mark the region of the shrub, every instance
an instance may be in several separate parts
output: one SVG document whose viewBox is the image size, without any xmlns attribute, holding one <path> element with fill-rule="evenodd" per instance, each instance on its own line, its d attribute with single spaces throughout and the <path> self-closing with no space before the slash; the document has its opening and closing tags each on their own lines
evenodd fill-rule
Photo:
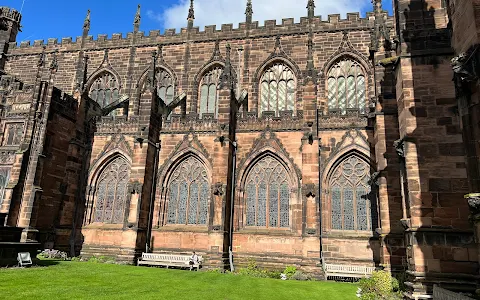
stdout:
<svg viewBox="0 0 480 300">
<path fill-rule="evenodd" d="M 389 272 L 381 271 L 375 271 L 370 278 L 364 278 L 359 281 L 359 290 L 356 295 L 362 300 L 391 300 L 402 299 L 400 290 L 398 280 L 392 277 Z"/>
<path fill-rule="evenodd" d="M 68 258 L 68 254 L 65 252 L 59 250 L 49 249 L 45 249 L 37 256 L 41 258 L 54 259 L 58 259 L 67 260 Z"/>
<path fill-rule="evenodd" d="M 287 277 L 289 279 L 293 276 L 294 276 L 297 271 L 297 268 L 294 266 L 286 266 L 285 270 L 283 272 Z"/>
<path fill-rule="evenodd" d="M 310 276 L 300 271 L 296 271 L 290 278 L 292 280 L 296 280 L 305 281 L 310 280 Z"/>
</svg>

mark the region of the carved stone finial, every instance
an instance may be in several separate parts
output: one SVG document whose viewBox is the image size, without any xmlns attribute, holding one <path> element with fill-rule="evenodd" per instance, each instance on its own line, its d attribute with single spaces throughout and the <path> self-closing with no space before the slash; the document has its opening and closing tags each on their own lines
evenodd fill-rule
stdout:
<svg viewBox="0 0 480 300">
<path fill-rule="evenodd" d="M 248 0 L 247 3 L 245 14 L 246 16 L 246 21 L 247 23 L 251 23 L 252 22 L 253 10 L 252 1 L 250 0 Z"/>
<path fill-rule="evenodd" d="M 315 7 L 315 5 L 314 0 L 308 0 L 307 8 L 308 12 L 308 18 L 310 18 L 310 19 L 314 17 L 315 11 L 314 13 Z"/>
<path fill-rule="evenodd" d="M 225 87 L 232 88 L 233 86 L 233 80 L 231 62 L 231 45 L 227 43 L 226 48 L 226 56 L 225 67 L 220 79 L 221 85 L 219 85 L 223 88 Z"/>
<path fill-rule="evenodd" d="M 91 13 L 90 8 L 87 12 L 86 18 L 85 18 L 83 27 L 84 31 L 89 31 L 90 29 L 90 15 Z"/>
<path fill-rule="evenodd" d="M 193 20 L 195 19 L 194 12 L 194 1 L 192 0 L 190 2 L 190 6 L 188 14 L 187 20 Z"/>
<path fill-rule="evenodd" d="M 156 89 L 156 71 L 157 53 L 158 55 L 157 51 L 153 50 L 151 54 L 152 58 L 152 64 L 150 72 L 149 80 L 150 84 L 150 90 L 153 94 Z"/>
<path fill-rule="evenodd" d="M 39 57 L 39 59 L 37 63 L 38 68 L 39 67 L 44 66 L 45 62 L 45 57 L 46 53 L 45 55 L 46 46 L 43 46 L 43 48 L 42 52 Z"/>
<path fill-rule="evenodd" d="M 140 4 L 138 4 L 136 13 L 133 24 L 134 26 L 134 32 L 138 32 L 140 25 L 141 17 L 141 13 L 140 15 L 141 8 Z"/>
<path fill-rule="evenodd" d="M 52 63 L 51 61 L 50 68 L 51 72 L 56 72 L 58 68 L 58 60 L 57 56 L 58 52 L 58 49 L 55 49 L 55 52 L 53 54 Z"/>
</svg>

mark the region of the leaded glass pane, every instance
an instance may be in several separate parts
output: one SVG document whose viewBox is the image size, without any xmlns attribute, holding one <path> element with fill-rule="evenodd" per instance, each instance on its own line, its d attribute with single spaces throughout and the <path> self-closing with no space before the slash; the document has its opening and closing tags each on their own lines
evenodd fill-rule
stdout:
<svg viewBox="0 0 480 300">
<path fill-rule="evenodd" d="M 176 216 L 177 208 L 176 204 L 177 204 L 176 200 L 178 199 L 178 184 L 174 182 L 170 186 L 170 193 L 167 217 L 167 222 L 170 224 L 175 224 L 176 222 Z"/>
<path fill-rule="evenodd" d="M 346 104 L 346 94 L 345 77 L 342 77 L 338 78 L 338 108 L 343 112 L 345 112 Z"/>
<path fill-rule="evenodd" d="M 279 195 L 278 196 L 279 192 L 278 184 L 274 183 L 270 185 L 269 192 L 269 226 L 272 227 L 277 227 L 279 209 L 279 203 L 278 199 Z"/>
<path fill-rule="evenodd" d="M 126 206 L 127 194 L 127 188 L 129 177 L 129 164 L 122 158 L 118 158 L 107 165 L 100 175 L 97 186 L 98 186 L 95 198 L 95 214 L 94 221 L 99 222 L 119 224 L 123 224 Z"/>
<path fill-rule="evenodd" d="M 270 157 L 265 157 L 256 163 L 249 172 L 246 183 L 246 226 L 250 226 L 271 227 L 275 228 L 282 227 L 289 227 L 289 202 L 290 190 L 288 182 L 288 175 L 286 170 L 277 160 Z"/>
<path fill-rule="evenodd" d="M 290 194 L 289 187 L 287 183 L 283 183 L 281 186 L 280 193 L 280 227 L 289 227 L 289 198 Z"/>
<path fill-rule="evenodd" d="M 167 101 L 166 96 L 166 87 L 160 87 L 158 91 L 158 95 L 160 98 L 161 99 L 165 102 Z"/>
<path fill-rule="evenodd" d="M 266 218 L 267 198 L 267 185 L 263 182 L 259 184 L 258 188 L 258 192 L 257 213 L 257 226 L 266 226 Z"/>
<path fill-rule="evenodd" d="M 165 99 L 166 97 L 166 102 L 165 102 L 167 105 L 171 103 L 173 101 L 174 95 L 174 91 L 173 86 L 169 86 L 166 90 L 166 94 Z"/>
<path fill-rule="evenodd" d="M 291 110 L 293 111 L 295 107 L 295 84 L 294 80 L 289 80 L 287 84 L 287 110 Z M 292 76 L 293 78 L 293 73 Z"/>
<path fill-rule="evenodd" d="M 353 191 L 351 187 L 345 187 L 343 193 L 344 200 L 343 203 L 344 208 L 343 212 L 344 216 L 344 229 L 347 230 L 354 230 L 355 228 L 354 211 L 354 195 Z"/>
<path fill-rule="evenodd" d="M 269 104 L 270 110 L 278 112 L 278 108 L 277 87 L 277 82 L 273 81 L 271 83 L 270 81 L 269 91 L 270 89 Z"/>
<path fill-rule="evenodd" d="M 339 230 L 359 230 L 364 231 L 371 230 L 372 228 L 370 219 L 376 218 L 376 212 L 372 211 L 369 197 L 370 189 L 368 184 L 370 177 L 370 167 L 364 160 L 354 155 L 352 155 L 339 164 L 334 171 L 330 183 L 332 190 L 331 204 L 332 224 L 332 229 Z"/>
<path fill-rule="evenodd" d="M 342 229 L 342 200 L 341 189 L 338 187 L 334 187 L 332 190 L 331 204 L 332 208 L 332 229 L 338 229 L 338 230 Z"/>
<path fill-rule="evenodd" d="M 268 111 L 270 110 L 269 105 L 269 94 L 270 96 L 269 87 L 269 83 L 267 82 L 262 82 L 262 90 L 261 101 L 261 105 L 260 110 L 263 111 Z"/>
<path fill-rule="evenodd" d="M 0 205 L 2 204 L 4 200 L 4 196 L 5 188 L 7 187 L 9 178 L 9 171 L 5 169 L 1 169 L 3 170 L 0 170 Z"/>
<path fill-rule="evenodd" d="M 217 88 L 220 83 L 220 78 L 223 71 L 223 67 L 217 66 L 208 71 L 203 77 L 201 82 L 200 89 L 200 100 L 199 111 L 201 116 L 204 113 L 212 113 L 216 114 L 218 110 L 218 97 Z"/>
<path fill-rule="evenodd" d="M 286 82 L 282 80 L 278 85 L 278 106 L 280 111 L 285 110 L 286 110 L 286 106 L 287 90 L 287 86 Z"/>
<path fill-rule="evenodd" d="M 349 76 L 347 79 L 347 108 L 353 108 L 357 107 L 356 99 L 355 94 L 356 90 L 355 89 L 355 80 L 354 76 Z"/>
<path fill-rule="evenodd" d="M 294 110 L 295 86 L 295 77 L 293 72 L 285 65 L 280 63 L 276 63 L 266 70 L 261 79 L 261 90 L 260 113 L 264 111 L 275 111 L 278 117 L 280 111 L 287 110 Z"/>
<path fill-rule="evenodd" d="M 180 184 L 179 191 L 178 210 L 177 215 L 178 213 L 178 218 L 177 223 L 180 224 L 185 224 L 186 222 L 187 205 L 188 201 L 188 186 L 187 182 L 181 182 Z"/>
<path fill-rule="evenodd" d="M 189 207 L 188 216 L 188 224 L 196 224 L 198 207 L 197 208 L 198 203 L 199 189 L 198 184 L 195 182 L 191 184 L 190 189 L 190 199 L 188 207 Z"/>
<path fill-rule="evenodd" d="M 206 225 L 208 216 L 209 187 L 206 169 L 199 160 L 193 157 L 189 157 L 180 163 L 173 172 L 169 184 L 170 196 L 168 200 L 167 208 L 168 212 L 167 223 L 170 224 L 193 225 Z"/>
<path fill-rule="evenodd" d="M 200 199 L 198 215 L 199 214 L 198 220 L 198 224 L 202 224 L 203 225 L 207 224 L 208 205 L 209 193 L 209 189 L 208 182 L 205 181 L 201 183 Z"/>
<path fill-rule="evenodd" d="M 209 87 L 208 97 L 207 112 L 210 113 L 215 113 L 216 111 L 217 90 L 217 85 L 213 84 L 212 83 Z"/>
<path fill-rule="evenodd" d="M 349 59 L 345 59 L 340 61 L 331 68 L 328 74 L 327 87 L 328 85 L 328 106 L 330 110 L 334 109 L 338 109 L 345 113 L 346 108 L 357 108 L 362 111 L 365 109 L 366 90 L 365 79 L 362 69 L 358 63 Z"/>
<path fill-rule="evenodd" d="M 363 76 L 359 76 L 357 79 L 357 99 L 359 107 L 363 112 L 365 110 L 366 102 L 366 88 L 365 77 Z"/>
</svg>

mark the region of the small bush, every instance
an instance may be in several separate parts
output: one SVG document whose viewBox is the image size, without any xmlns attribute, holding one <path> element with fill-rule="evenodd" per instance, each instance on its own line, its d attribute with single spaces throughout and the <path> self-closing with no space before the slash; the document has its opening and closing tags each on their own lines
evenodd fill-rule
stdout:
<svg viewBox="0 0 480 300">
<path fill-rule="evenodd" d="M 294 266 L 286 266 L 285 270 L 283 272 L 287 277 L 289 279 L 293 276 L 294 276 L 297 271 L 297 268 Z"/>
<path fill-rule="evenodd" d="M 72 256 L 71 261 L 75 262 L 79 262 L 83 261 L 81 257 L 80 256 L 78 257 L 73 257 Z"/>
<path fill-rule="evenodd" d="M 389 272 L 381 271 L 375 271 L 370 278 L 364 278 L 359 281 L 359 290 L 356 295 L 362 300 L 391 300 L 402 299 L 400 290 L 398 280 L 392 277 Z"/>
<path fill-rule="evenodd" d="M 65 252 L 59 250 L 49 249 L 44 249 L 38 256 L 39 258 L 54 259 L 58 259 L 67 260 L 68 258 L 68 254 Z"/>
<path fill-rule="evenodd" d="M 310 280 L 310 276 L 300 271 L 296 271 L 290 278 L 291 280 L 295 280 L 304 281 Z"/>
</svg>

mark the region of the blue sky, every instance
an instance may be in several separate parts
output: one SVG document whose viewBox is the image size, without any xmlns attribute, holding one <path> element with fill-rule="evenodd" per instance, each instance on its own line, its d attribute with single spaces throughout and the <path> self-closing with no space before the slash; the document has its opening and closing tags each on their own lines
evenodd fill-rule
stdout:
<svg viewBox="0 0 480 300">
<path fill-rule="evenodd" d="M 178 28 L 186 26 L 186 18 L 189 4 L 189 0 L 85 0 L 81 1 L 63 0 L 51 0 L 47 1 L 33 0 L 25 0 L 22 12 L 22 32 L 18 36 L 17 41 L 69 37 L 75 38 L 81 34 L 83 22 L 88 8 L 91 10 L 91 28 L 90 33 L 95 39 L 98 34 L 122 33 L 125 35 L 133 29 L 132 25 L 137 5 L 140 4 L 142 13 L 141 30 L 147 33 L 151 30 L 163 30 L 167 28 Z M 246 0 L 195 0 L 196 19 L 195 24 L 201 28 L 205 25 L 217 24 L 218 29 L 222 23 L 233 23 L 236 28 L 238 23 L 244 20 L 244 9 Z M 293 16 L 298 23 L 299 16 L 306 16 L 306 6 L 307 0 L 275 0 L 275 9 L 272 9 L 272 0 L 253 0 L 254 18 L 262 24 L 265 19 L 280 19 Z M 322 15 L 325 20 L 327 14 L 339 13 L 344 17 L 346 12 L 360 11 L 363 17 L 366 11 L 372 10 L 371 0 L 337 0 L 333 1 L 317 0 L 316 15 Z M 20 11 L 23 0 L 2 0 L 1 5 L 15 8 Z M 384 8 L 391 12 L 391 0 L 384 0 Z"/>
</svg>

